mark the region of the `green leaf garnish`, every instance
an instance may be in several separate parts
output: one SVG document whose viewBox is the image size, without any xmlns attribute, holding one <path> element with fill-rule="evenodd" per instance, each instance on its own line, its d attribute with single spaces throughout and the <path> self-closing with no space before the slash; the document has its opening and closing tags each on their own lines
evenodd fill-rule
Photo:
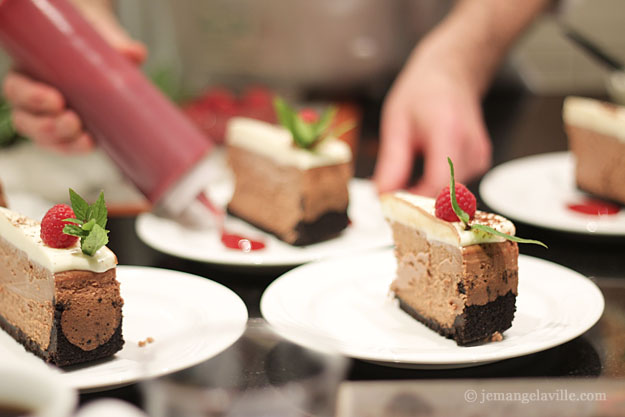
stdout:
<svg viewBox="0 0 625 417">
<path fill-rule="evenodd" d="M 463 223 L 466 228 L 470 220 L 469 215 L 461 209 L 457 202 L 455 190 L 454 166 L 450 158 L 447 157 L 450 168 L 450 197 L 453 211 Z M 526 239 L 504 233 L 496 230 L 488 226 L 480 224 L 470 224 L 470 230 L 478 230 L 519 243 L 523 243 L 536 244 L 548 248 L 546 244 L 537 240 Z"/>
<path fill-rule="evenodd" d="M 109 231 L 105 229 L 108 215 L 103 193 L 102 191 L 94 204 L 90 205 L 72 189 L 69 189 L 70 200 L 76 219 L 64 219 L 63 221 L 71 223 L 64 226 L 63 231 L 66 234 L 80 237 L 81 241 L 81 249 L 83 253 L 89 256 L 93 256 L 99 249 L 108 243 L 108 235 Z"/>
<path fill-rule="evenodd" d="M 79 220 L 87 218 L 87 212 L 89 208 L 89 204 L 72 189 L 70 188 L 69 190 L 71 206 L 74 213 Z"/>
<path fill-rule="evenodd" d="M 99 249 L 108 243 L 107 231 L 98 224 L 94 223 L 93 228 L 87 236 L 81 239 L 81 248 L 84 253 L 91 256 Z"/>
<path fill-rule="evenodd" d="M 515 236 L 509 235 L 505 233 L 498 231 L 488 226 L 480 224 L 472 224 L 470 229 L 477 229 L 494 235 L 499 236 L 512 241 L 520 243 L 524 243 L 535 244 L 540 245 L 548 249 L 548 246 L 542 242 L 537 240 L 527 239 L 522 238 Z"/>
<path fill-rule="evenodd" d="M 454 167 L 452 161 L 448 156 L 448 161 L 450 168 L 451 175 L 450 176 L 450 193 L 452 208 L 454 212 L 457 216 L 463 223 L 465 227 L 470 220 L 470 216 L 466 212 L 462 210 L 457 202 L 455 190 L 455 180 Z"/>
<path fill-rule="evenodd" d="M 291 133 L 295 145 L 304 149 L 311 149 L 329 134 L 329 128 L 337 111 L 335 107 L 327 107 L 317 121 L 309 122 L 303 120 L 296 110 L 290 106 L 281 97 L 274 97 L 274 107 L 280 124 L 287 129 Z"/>
</svg>

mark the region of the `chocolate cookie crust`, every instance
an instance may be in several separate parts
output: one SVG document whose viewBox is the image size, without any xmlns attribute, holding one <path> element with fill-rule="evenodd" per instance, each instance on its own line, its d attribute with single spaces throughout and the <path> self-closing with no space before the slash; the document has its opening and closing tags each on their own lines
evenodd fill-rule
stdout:
<svg viewBox="0 0 625 417">
<path fill-rule="evenodd" d="M 510 327 L 516 309 L 515 305 L 516 295 L 510 292 L 505 295 L 497 297 L 494 301 L 488 303 L 482 306 L 466 306 L 462 313 L 457 316 L 452 327 L 444 327 L 434 320 L 426 318 L 404 302 L 401 298 L 396 297 L 399 301 L 401 309 L 431 329 L 448 338 L 453 339 L 461 346 L 465 346 L 489 341 L 496 332 L 502 333 Z"/>
</svg>

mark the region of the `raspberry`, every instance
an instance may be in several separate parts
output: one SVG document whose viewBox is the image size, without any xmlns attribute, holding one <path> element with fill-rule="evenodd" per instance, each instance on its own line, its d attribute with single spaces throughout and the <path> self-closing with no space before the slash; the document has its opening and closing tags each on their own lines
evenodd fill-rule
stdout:
<svg viewBox="0 0 625 417">
<path fill-rule="evenodd" d="M 77 236 L 73 236 L 63 233 L 64 226 L 69 223 L 62 220 L 69 218 L 75 218 L 75 215 L 71 207 L 65 204 L 57 204 L 48 210 L 41 222 L 41 227 L 40 236 L 43 242 L 47 245 L 54 248 L 66 248 L 74 245 L 79 238 Z"/>
<path fill-rule="evenodd" d="M 299 115 L 302 120 L 307 123 L 314 123 L 318 121 L 319 120 L 319 116 L 317 112 L 314 109 L 310 108 L 305 108 L 299 111 Z"/>
<path fill-rule="evenodd" d="M 435 207 L 435 214 L 437 218 L 451 222 L 461 221 L 454 212 L 451 204 L 450 187 L 446 186 L 439 194 L 436 200 Z M 476 198 L 463 184 L 457 183 L 455 185 L 456 199 L 460 208 L 468 214 L 470 218 L 473 219 L 476 209 Z"/>
</svg>

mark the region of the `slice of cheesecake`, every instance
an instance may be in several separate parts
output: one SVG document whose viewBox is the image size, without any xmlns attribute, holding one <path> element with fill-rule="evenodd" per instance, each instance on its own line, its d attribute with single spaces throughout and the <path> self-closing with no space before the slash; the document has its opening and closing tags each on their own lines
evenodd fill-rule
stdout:
<svg viewBox="0 0 625 417">
<path fill-rule="evenodd" d="M 569 97 L 564 100 L 563 117 L 569 143 L 569 147 L 575 158 L 575 179 L 578 187 L 582 190 L 603 198 L 625 204 L 625 107 L 592 99 L 577 97 Z"/>
<path fill-rule="evenodd" d="M 5 195 L 4 195 L 2 183 L 0 181 L 0 207 L 7 207 L 7 204 Z"/>
<path fill-rule="evenodd" d="M 93 257 L 83 254 L 78 243 L 67 248 L 57 249 L 44 245 L 40 237 L 40 223 L 5 208 L 0 208 L 0 326 L 27 349 L 48 362 L 61 366 L 70 365 L 107 357 L 120 350 L 124 342 L 122 335 L 122 300 L 116 274 L 117 259 L 114 253 L 105 247 L 100 248 Z"/>
<path fill-rule="evenodd" d="M 228 150 L 228 160 L 234 174 L 235 183 L 233 195 L 227 208 L 229 213 L 236 216 L 292 245 L 307 245 L 334 237 L 347 227 L 349 221 L 347 211 L 349 201 L 348 184 L 352 176 L 352 158 L 349 145 L 335 138 L 327 138 L 312 149 L 305 149 L 295 146 L 290 132 L 281 126 L 247 118 L 232 118 L 228 126 L 226 139 Z"/>
<path fill-rule="evenodd" d="M 435 199 L 402 192 L 383 195 L 381 199 L 383 212 L 392 229 L 397 263 L 396 277 L 391 286 L 392 292 L 399 302 L 401 309 L 443 336 L 453 339 L 460 345 L 501 339 L 503 332 L 511 326 L 515 311 L 518 277 L 518 247 L 516 243 L 479 230 L 467 230 L 461 222 L 451 222 L 435 217 Z M 469 224 L 478 223 L 513 236 L 516 228 L 509 220 L 491 213 L 477 211 Z"/>
</svg>

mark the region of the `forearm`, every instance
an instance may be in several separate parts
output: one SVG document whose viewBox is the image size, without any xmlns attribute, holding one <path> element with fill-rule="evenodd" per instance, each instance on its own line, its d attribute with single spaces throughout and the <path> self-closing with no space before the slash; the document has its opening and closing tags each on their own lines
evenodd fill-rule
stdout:
<svg viewBox="0 0 625 417">
<path fill-rule="evenodd" d="M 433 47 L 444 49 L 449 58 L 456 60 L 453 64 L 458 66 L 458 71 L 471 82 L 481 96 L 486 89 L 497 67 L 511 45 L 523 31 L 551 0 L 459 0 L 453 10 L 425 41 L 424 47 L 428 47 L 427 42 L 434 43 Z"/>
</svg>

